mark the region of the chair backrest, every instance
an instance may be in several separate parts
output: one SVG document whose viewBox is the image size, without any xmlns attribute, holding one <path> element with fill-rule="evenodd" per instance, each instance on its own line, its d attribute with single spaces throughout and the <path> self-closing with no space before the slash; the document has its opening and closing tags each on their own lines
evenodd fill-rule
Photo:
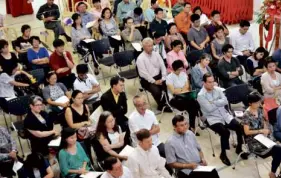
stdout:
<svg viewBox="0 0 281 178">
<path fill-rule="evenodd" d="M 12 122 L 12 126 L 14 130 L 18 133 L 18 136 L 24 139 L 28 139 L 29 133 L 28 135 L 28 131 L 24 128 L 24 121 L 23 121 L 19 120 L 21 121 Z"/>
<path fill-rule="evenodd" d="M 130 50 L 129 51 L 125 51 L 119 52 L 113 54 L 113 58 L 115 62 L 118 67 L 124 67 L 130 65 L 134 59 L 134 51 Z"/>
<path fill-rule="evenodd" d="M 23 96 L 13 99 L 9 100 L 8 103 L 8 109 L 9 113 L 17 116 L 21 116 L 27 113 L 29 109 L 29 101 L 30 97 L 28 94 L 27 96 Z"/>
<path fill-rule="evenodd" d="M 110 44 L 108 38 L 104 38 L 100 40 L 97 40 L 91 43 L 91 47 L 94 52 L 97 53 L 102 54 L 109 53 L 110 51 Z"/>
<path fill-rule="evenodd" d="M 36 80 L 38 84 L 43 84 L 44 82 L 45 76 L 44 69 L 40 68 L 42 69 L 36 69 L 29 72 Z"/>
<path fill-rule="evenodd" d="M 273 125 L 277 122 L 277 111 L 278 107 L 273 109 L 272 109 L 268 111 L 268 116 L 269 122 L 272 126 Z"/>
<path fill-rule="evenodd" d="M 193 50 L 187 53 L 187 60 L 189 63 L 192 68 L 196 63 L 196 62 L 200 60 L 200 58 L 203 53 L 203 51 L 201 50 Z"/>
<path fill-rule="evenodd" d="M 248 85 L 246 84 L 240 84 L 242 85 L 238 85 L 231 87 L 228 88 L 224 91 L 229 103 L 231 104 L 235 104 L 239 103 L 243 101 L 245 101 L 245 99 L 246 99 L 249 92 Z"/>
</svg>

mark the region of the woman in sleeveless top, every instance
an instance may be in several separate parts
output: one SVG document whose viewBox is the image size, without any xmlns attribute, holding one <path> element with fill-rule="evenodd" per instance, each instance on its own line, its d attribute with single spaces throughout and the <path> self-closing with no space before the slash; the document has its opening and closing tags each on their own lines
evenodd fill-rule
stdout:
<svg viewBox="0 0 281 178">
<path fill-rule="evenodd" d="M 65 117 L 66 121 L 63 125 L 63 127 L 69 127 L 73 129 L 77 130 L 77 141 L 81 143 L 82 146 L 85 146 L 86 150 L 87 155 L 88 154 L 91 161 L 92 163 L 91 150 L 91 142 L 90 138 L 84 138 L 82 134 L 79 133 L 84 133 L 83 131 L 81 132 L 81 130 L 86 129 L 86 127 L 88 127 L 92 125 L 91 121 L 89 119 L 89 110 L 87 105 L 83 104 L 84 99 L 83 94 L 82 92 L 78 90 L 74 90 L 72 94 L 71 101 L 71 105 L 66 109 L 65 113 Z"/>
<path fill-rule="evenodd" d="M 107 157 L 112 156 L 116 157 L 122 160 L 127 160 L 127 156 L 121 156 L 118 154 L 124 147 L 125 146 L 124 141 L 125 133 L 122 133 L 120 126 L 116 125 L 115 119 L 111 113 L 107 111 L 104 111 L 100 116 L 97 127 L 96 134 L 97 138 L 96 142 L 95 147 L 94 146 L 96 153 L 98 161 L 102 161 L 107 158 Z"/>
</svg>

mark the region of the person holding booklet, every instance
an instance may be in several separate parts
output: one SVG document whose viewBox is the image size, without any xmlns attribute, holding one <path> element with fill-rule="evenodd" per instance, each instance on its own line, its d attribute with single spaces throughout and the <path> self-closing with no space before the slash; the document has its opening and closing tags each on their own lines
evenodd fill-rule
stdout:
<svg viewBox="0 0 281 178">
<path fill-rule="evenodd" d="M 136 136 L 138 140 L 138 145 L 130 155 L 129 154 L 128 161 L 128 166 L 130 170 L 131 170 L 134 177 L 135 178 L 172 178 L 168 171 L 166 170 L 165 166 L 165 162 L 166 162 L 164 158 L 160 156 L 159 152 L 156 146 L 153 145 L 152 138 L 149 130 L 145 129 L 140 129 L 136 134 Z"/>
<path fill-rule="evenodd" d="M 249 106 L 245 112 L 243 116 L 242 123 L 246 137 L 245 140 L 246 144 L 248 144 L 249 150 L 252 153 L 254 153 L 259 156 L 263 158 L 268 158 L 266 157 L 272 156 L 273 160 L 272 159 L 271 171 L 269 174 L 269 178 L 277 178 L 276 173 L 278 167 L 279 167 L 281 160 L 281 147 L 278 145 L 273 146 L 272 148 L 268 148 L 260 142 L 254 138 L 257 135 L 262 134 L 267 137 L 271 136 L 271 131 L 268 126 L 268 124 L 265 120 L 265 119 L 262 108 L 261 107 L 261 98 L 259 94 L 257 93 L 251 93 L 248 97 Z M 277 176 L 280 177 L 281 175 Z"/>
<path fill-rule="evenodd" d="M 177 178 L 219 178 L 217 171 L 213 168 L 208 171 L 204 171 L 196 170 L 198 168 L 209 168 L 207 167 L 198 167 L 201 166 L 206 166 L 208 165 L 204 157 L 204 155 L 199 144 L 196 139 L 195 134 L 188 130 L 189 125 L 186 119 L 181 115 L 177 115 L 172 119 L 172 123 L 174 128 L 174 132 L 167 140 L 165 144 L 165 148 L 166 158 L 167 163 L 170 167 L 175 169 L 177 173 Z"/>
<path fill-rule="evenodd" d="M 45 99 L 50 106 L 50 110 L 56 113 L 60 113 L 61 112 L 61 108 L 66 108 L 69 104 L 69 100 L 64 102 L 58 102 L 59 99 L 63 97 L 70 99 L 71 98 L 71 94 L 67 89 L 64 84 L 60 83 L 57 83 L 57 75 L 54 71 L 50 72 L 46 75 L 46 80 L 48 84 L 47 87 L 46 85 L 42 91 L 44 99 Z"/>
<path fill-rule="evenodd" d="M 190 92 L 190 87 L 188 77 L 184 69 L 185 68 L 184 64 L 181 60 L 177 60 L 172 63 L 172 66 L 173 70 L 167 77 L 167 78 L 166 82 L 168 90 L 168 94 L 170 101 L 171 106 L 172 106 L 181 111 L 182 111 L 186 110 L 189 114 L 190 126 L 190 128 L 194 133 L 195 129 L 195 120 L 199 110 L 199 105 L 195 99 L 196 98 L 190 98 L 180 97 L 183 96 L 182 94 Z"/>
<path fill-rule="evenodd" d="M 126 132 L 122 132 L 121 127 L 117 125 L 116 121 L 111 112 L 107 111 L 104 111 L 100 116 L 99 118 L 97 127 L 96 132 L 96 137 L 97 141 L 94 147 L 97 157 L 98 161 L 102 161 L 104 160 L 110 156 L 113 156 L 122 160 L 127 160 L 127 156 L 123 156 L 119 155 L 119 154 L 126 145 L 125 140 L 124 140 Z"/>
</svg>

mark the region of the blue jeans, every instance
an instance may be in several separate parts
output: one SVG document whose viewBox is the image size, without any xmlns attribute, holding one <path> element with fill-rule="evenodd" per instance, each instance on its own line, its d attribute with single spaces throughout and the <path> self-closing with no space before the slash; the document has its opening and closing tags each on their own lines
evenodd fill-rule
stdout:
<svg viewBox="0 0 281 178">
<path fill-rule="evenodd" d="M 274 131 L 273 134 L 276 140 L 280 142 L 281 142 L 281 131 Z"/>
</svg>

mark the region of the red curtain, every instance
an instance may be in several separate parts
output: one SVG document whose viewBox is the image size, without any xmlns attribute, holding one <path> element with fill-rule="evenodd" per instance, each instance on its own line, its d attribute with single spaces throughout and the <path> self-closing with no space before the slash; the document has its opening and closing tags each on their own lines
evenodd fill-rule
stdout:
<svg viewBox="0 0 281 178">
<path fill-rule="evenodd" d="M 225 23 L 230 24 L 239 23 L 240 20 L 252 20 L 253 16 L 253 0 L 186 0 L 186 1 L 191 3 L 192 7 L 200 6 L 205 14 L 209 16 L 212 10 L 219 10 L 221 13 L 222 21 Z M 171 0 L 172 5 L 174 5 L 177 1 L 178 0 Z"/>
<path fill-rule="evenodd" d="M 21 15 L 23 15 L 32 14 L 33 12 L 32 4 L 27 2 L 29 1 L 27 0 L 6 0 L 6 8 L 7 14 L 11 14 L 13 17 L 17 17 Z"/>
</svg>

